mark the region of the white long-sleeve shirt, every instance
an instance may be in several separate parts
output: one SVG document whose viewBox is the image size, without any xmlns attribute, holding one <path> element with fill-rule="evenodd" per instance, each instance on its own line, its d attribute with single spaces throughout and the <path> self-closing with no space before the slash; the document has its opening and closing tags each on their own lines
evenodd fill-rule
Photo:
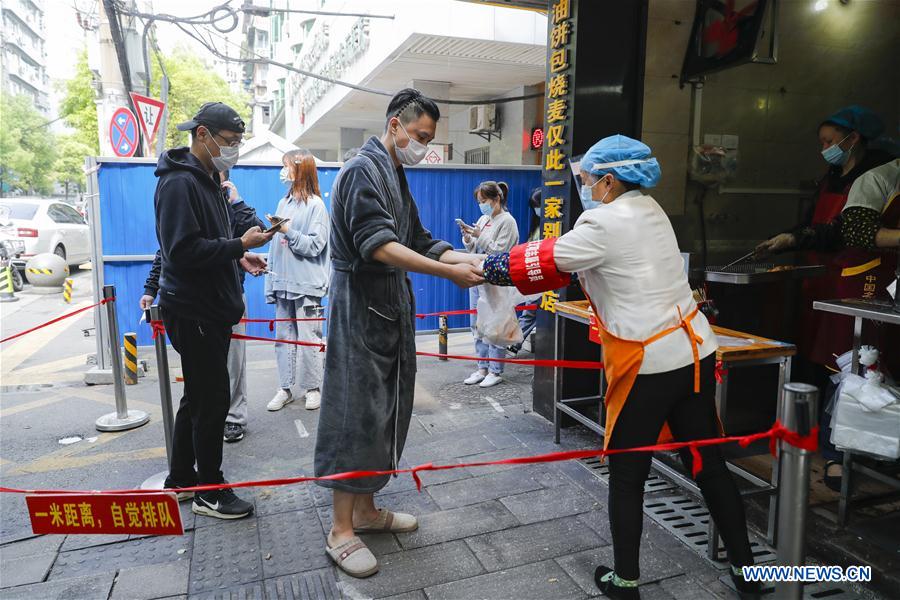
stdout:
<svg viewBox="0 0 900 600">
<path fill-rule="evenodd" d="M 666 214 L 653 198 L 638 191 L 631 191 L 620 196 L 612 202 L 582 213 L 574 227 L 557 241 L 553 252 L 558 270 L 577 273 L 581 284 L 594 303 L 605 326 L 615 336 L 630 340 L 643 341 L 664 330 L 679 324 L 677 307 L 686 318 L 696 308 L 674 232 Z M 640 374 L 661 373 L 681 368 L 693 363 L 692 346 L 686 333 L 681 329 L 646 346 Z M 691 322 L 693 329 L 703 340 L 699 353 L 701 359 L 715 352 L 719 344 L 705 316 L 699 312 Z"/>
<path fill-rule="evenodd" d="M 493 254 L 507 252 L 520 241 L 517 223 L 514 217 L 508 211 L 503 211 L 493 217 L 483 215 L 475 224 L 480 230 L 480 236 L 471 238 L 469 242 L 465 242 L 465 236 L 463 236 L 463 242 L 468 252 L 473 253 Z"/>
</svg>

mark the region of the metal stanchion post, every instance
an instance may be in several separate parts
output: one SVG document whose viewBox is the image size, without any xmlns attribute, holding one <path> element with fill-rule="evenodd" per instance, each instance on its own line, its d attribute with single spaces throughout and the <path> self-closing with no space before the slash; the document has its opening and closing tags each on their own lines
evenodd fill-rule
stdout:
<svg viewBox="0 0 900 600">
<path fill-rule="evenodd" d="M 811 452 L 780 441 L 778 459 L 780 464 L 779 471 L 777 536 L 777 565 L 782 566 L 802 566 L 805 561 L 806 550 L 805 537 L 810 474 Z M 817 422 L 818 387 L 803 383 L 786 383 L 784 387 L 785 403 L 781 419 L 785 428 L 807 436 L 813 424 Z M 789 600 L 800 600 L 803 595 L 803 582 L 797 581 L 777 582 L 775 598 Z"/>
<path fill-rule="evenodd" d="M 448 317 L 445 315 L 439 315 L 439 322 L 438 345 L 438 353 L 444 355 L 448 353 Z M 441 357 L 439 360 L 445 361 L 449 360 L 445 357 Z"/>
<path fill-rule="evenodd" d="M 135 410 L 128 410 L 127 405 L 123 375 L 122 355 L 119 345 L 119 333 L 116 313 L 115 286 L 108 285 L 103 287 L 103 298 L 109 300 L 106 305 L 109 327 L 109 337 L 112 354 L 111 358 L 116 402 L 116 412 L 104 415 L 97 419 L 95 426 L 98 431 L 120 431 L 135 428 L 147 423 L 150 415 L 143 411 Z"/>
<path fill-rule="evenodd" d="M 161 406 L 167 458 L 167 468 L 171 463 L 174 428 L 174 419 L 166 339 L 165 334 L 158 334 L 155 339 L 155 347 Z M 168 474 L 168 467 L 166 470 L 151 476 L 141 484 L 141 489 L 163 489 L 165 480 Z M 162 320 L 159 305 L 153 305 L 149 310 L 148 323 L 158 322 Z"/>
</svg>

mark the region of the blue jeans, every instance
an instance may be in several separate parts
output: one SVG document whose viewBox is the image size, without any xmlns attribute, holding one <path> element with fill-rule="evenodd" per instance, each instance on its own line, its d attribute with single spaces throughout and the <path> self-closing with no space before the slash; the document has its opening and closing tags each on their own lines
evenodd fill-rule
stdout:
<svg viewBox="0 0 900 600">
<path fill-rule="evenodd" d="M 477 318 L 477 314 L 471 314 L 470 319 L 471 328 L 475 339 L 475 344 L 476 356 L 482 359 L 492 359 L 505 358 L 505 348 L 499 346 L 495 346 L 479 338 L 475 328 Z M 477 364 L 479 369 L 485 370 L 498 375 L 503 373 L 503 369 L 504 363 L 486 360 L 479 360 Z M 479 286 L 469 288 L 470 308 L 477 309 L 479 295 Z"/>
</svg>

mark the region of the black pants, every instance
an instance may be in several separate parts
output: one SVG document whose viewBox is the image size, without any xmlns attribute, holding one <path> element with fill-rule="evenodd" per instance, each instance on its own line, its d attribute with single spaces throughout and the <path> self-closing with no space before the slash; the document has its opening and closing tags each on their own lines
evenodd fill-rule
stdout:
<svg viewBox="0 0 900 600">
<path fill-rule="evenodd" d="M 180 354 L 184 381 L 184 393 L 175 418 L 170 477 L 173 483 L 184 486 L 196 483 L 212 484 L 224 482 L 221 468 L 223 449 L 223 432 L 230 405 L 230 386 L 227 365 L 227 358 L 230 342 L 231 324 L 210 323 L 181 318 L 164 310 L 162 314 L 167 334 L 175 350 Z"/>
<path fill-rule="evenodd" d="M 714 355 L 701 362 L 701 393 L 694 394 L 694 365 L 669 372 L 638 376 L 615 425 L 609 448 L 628 448 L 655 444 L 664 422 L 668 423 L 675 439 L 681 441 L 718 437 L 715 403 Z M 609 457 L 610 475 L 609 512 L 613 543 L 616 575 L 630 580 L 639 579 L 639 553 L 643 515 L 643 490 L 651 465 L 651 453 L 620 453 Z M 711 446 L 700 450 L 704 466 L 696 479 L 711 515 L 720 531 L 733 566 L 752 565 L 752 555 L 748 539 L 744 509 L 738 490 L 726 466 L 719 446 Z M 680 456 L 690 473 L 692 461 L 690 453 L 686 448 Z"/>
</svg>

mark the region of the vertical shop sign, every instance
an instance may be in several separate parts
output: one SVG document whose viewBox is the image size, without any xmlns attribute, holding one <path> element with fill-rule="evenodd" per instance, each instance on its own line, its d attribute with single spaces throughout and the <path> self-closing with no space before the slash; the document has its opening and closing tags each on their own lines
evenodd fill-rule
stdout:
<svg viewBox="0 0 900 600">
<path fill-rule="evenodd" d="M 554 0 L 551 4 L 548 16 L 547 68 L 545 114 L 545 132 L 543 148 L 543 181 L 541 234 L 544 239 L 560 237 L 563 232 L 564 214 L 570 197 L 571 179 L 568 170 L 572 147 L 570 108 L 572 100 L 573 43 L 574 26 L 570 0 Z M 555 312 L 559 294 L 555 291 L 549 291 L 543 294 L 540 306 L 544 311 Z"/>
</svg>

